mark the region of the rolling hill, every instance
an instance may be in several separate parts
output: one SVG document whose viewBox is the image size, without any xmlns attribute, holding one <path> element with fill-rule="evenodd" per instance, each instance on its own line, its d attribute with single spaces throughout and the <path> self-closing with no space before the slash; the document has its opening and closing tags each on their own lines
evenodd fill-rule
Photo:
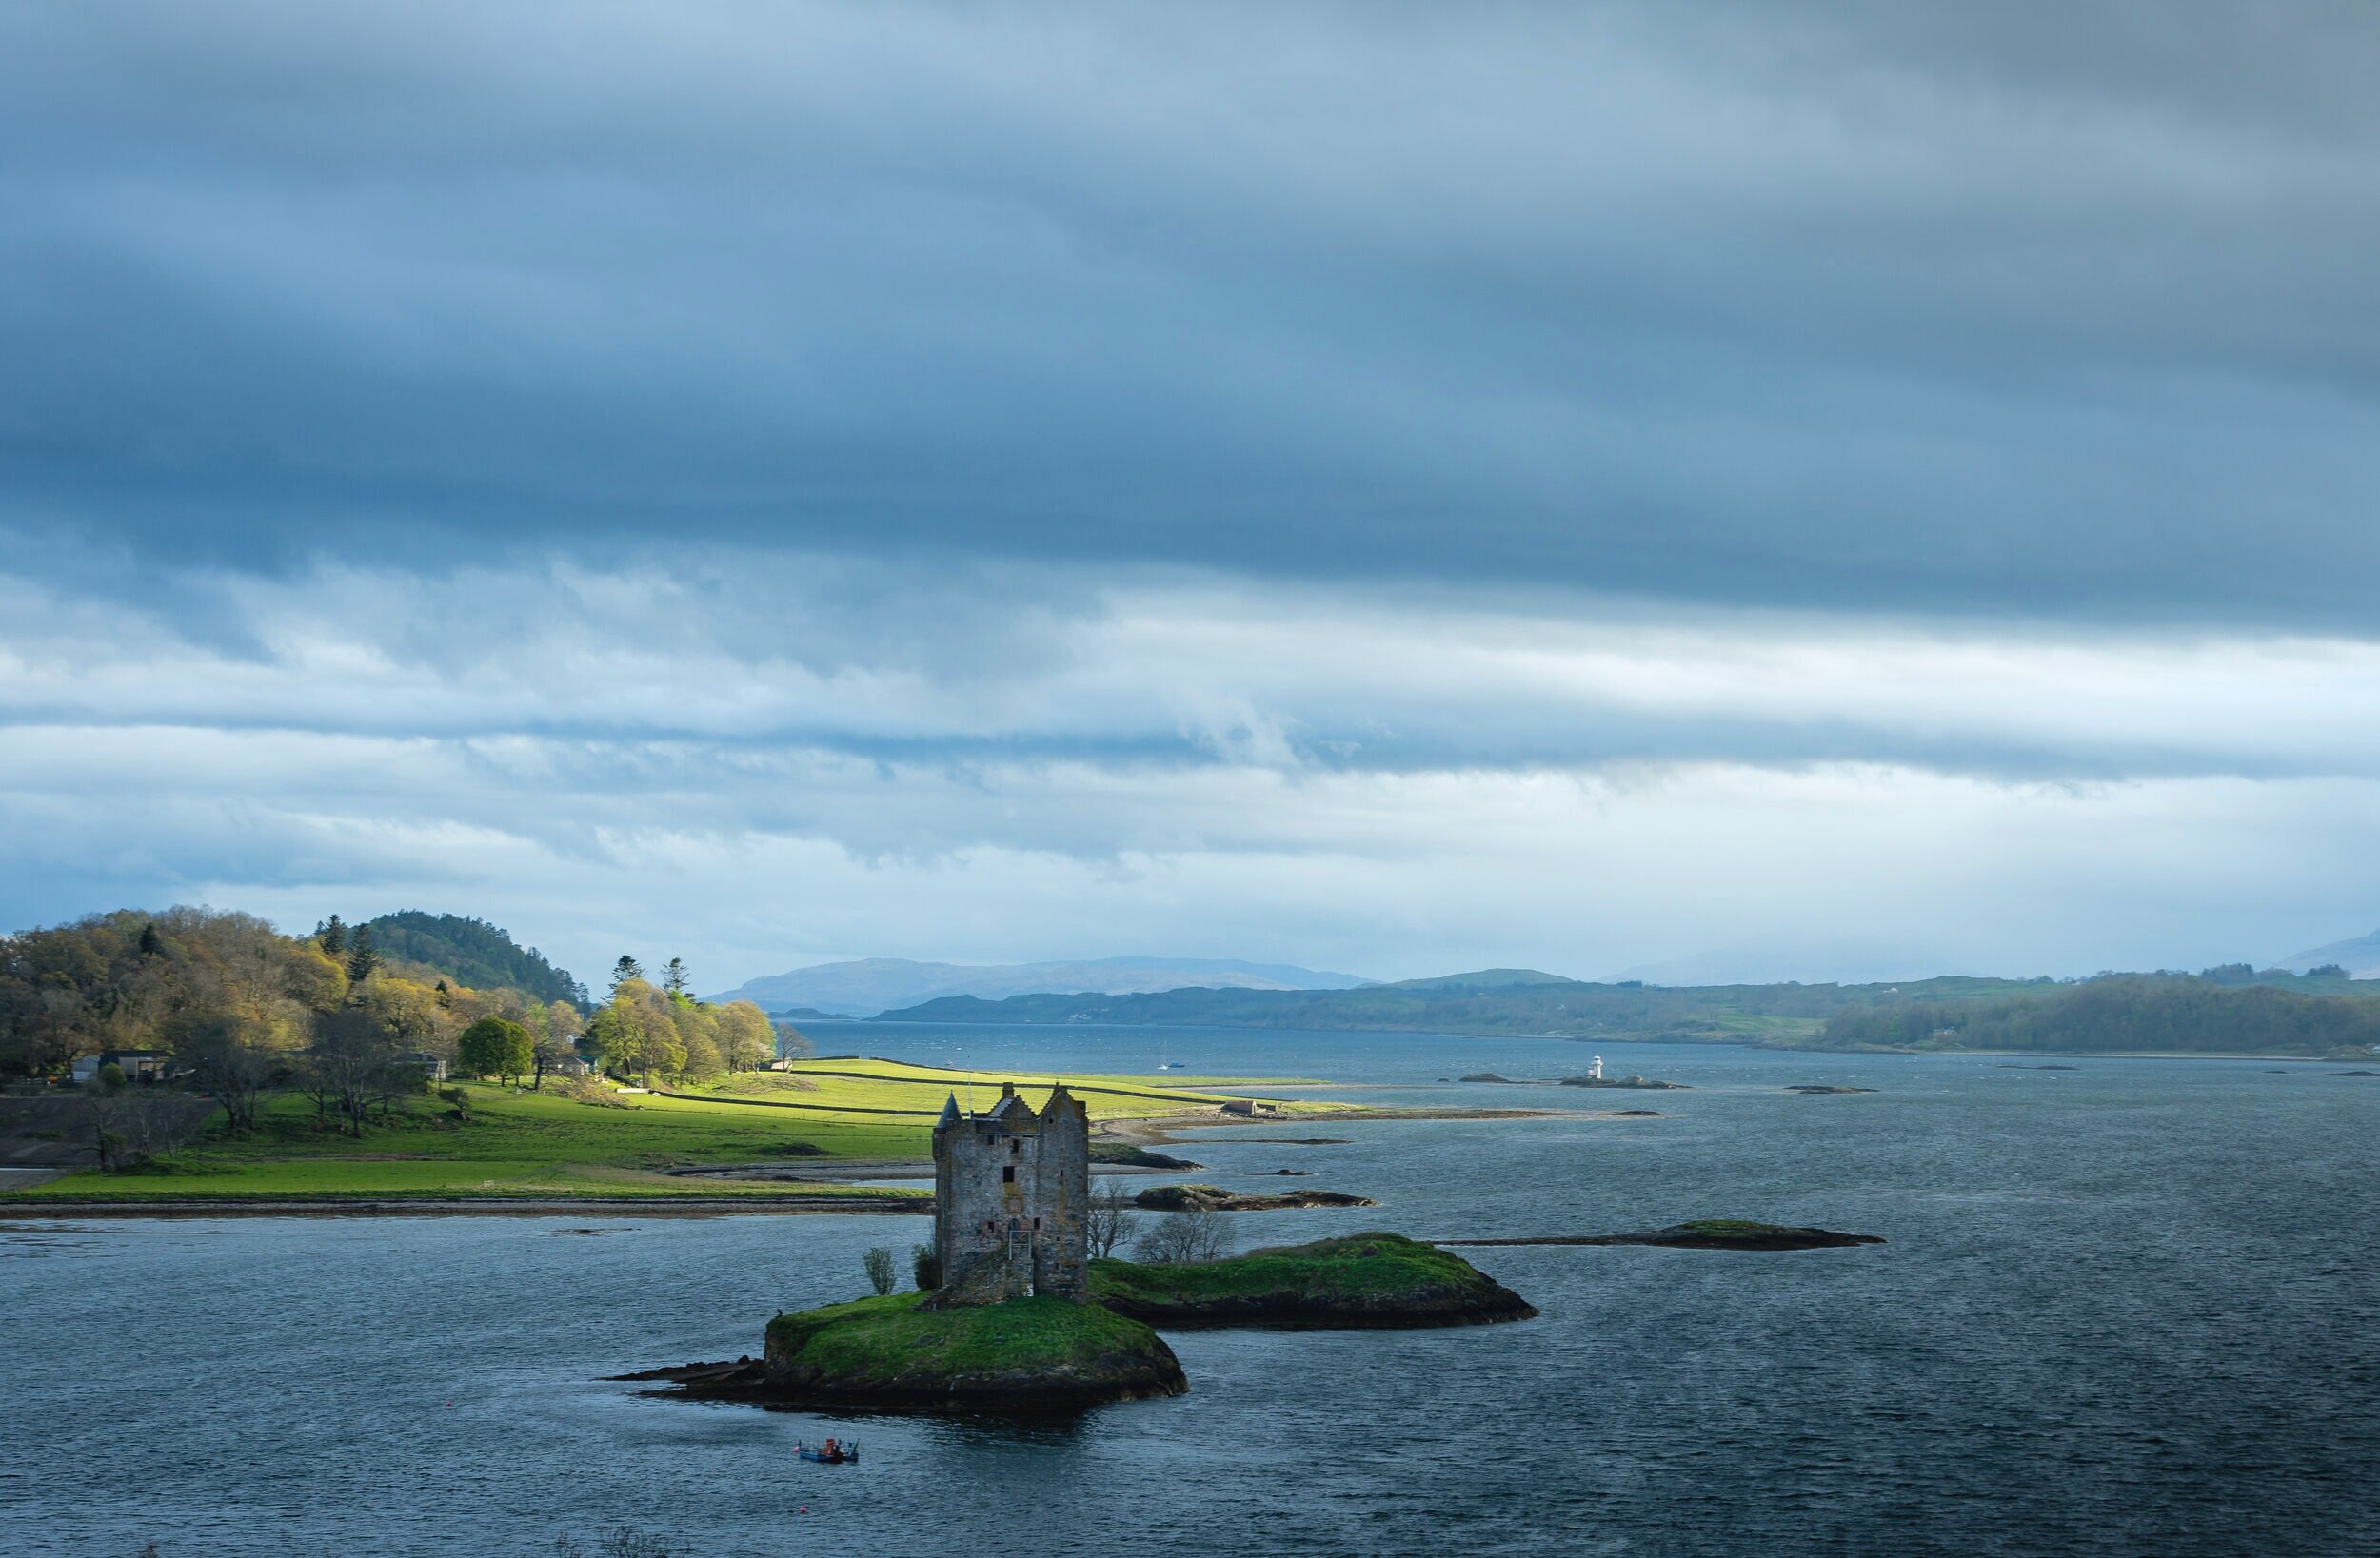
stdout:
<svg viewBox="0 0 2380 1558">
<path fill-rule="evenodd" d="M 565 1000 L 585 1006 L 587 993 L 569 973 L 551 964 L 537 949 L 519 947 L 506 930 L 477 918 L 410 910 L 382 916 L 367 922 L 375 946 L 384 957 L 421 964 L 461 984 L 475 989 L 509 988 L 541 1001 Z"/>
<path fill-rule="evenodd" d="M 2276 966 L 2302 973 L 2313 967 L 2337 965 L 2345 968 L 2351 978 L 2362 979 L 2380 977 L 2380 929 L 2363 937 L 2335 942 L 2300 952 L 2279 960 Z"/>
</svg>

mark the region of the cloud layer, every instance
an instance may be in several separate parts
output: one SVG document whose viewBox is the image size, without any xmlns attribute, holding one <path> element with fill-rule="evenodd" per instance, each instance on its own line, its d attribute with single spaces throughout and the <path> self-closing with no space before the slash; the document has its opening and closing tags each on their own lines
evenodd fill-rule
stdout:
<svg viewBox="0 0 2380 1558">
<path fill-rule="evenodd" d="M 2073 635 L 1711 611 L 1690 617 L 1601 599 L 1337 591 L 1187 575 L 958 567 L 917 585 L 881 561 L 749 556 L 701 578 L 563 566 L 446 574 L 334 566 L 273 578 L 222 571 L 179 575 L 169 613 L 12 579 L 0 585 L 0 807 L 17 921 L 119 900 L 201 896 L 302 920 L 420 902 L 490 912 L 587 967 L 657 936 L 711 957 L 727 981 L 809 958 L 873 953 L 1023 958 L 1068 947 L 1269 952 L 1394 976 L 1518 957 L 1591 974 L 1724 945 L 1813 974 L 1957 967 L 2032 972 L 2267 955 L 2367 917 L 2369 885 L 2350 864 L 2380 829 L 2380 646 L 2351 641 Z"/>
<path fill-rule="evenodd" d="M 0 11 L 0 889 L 10 923 L 197 896 L 305 922 L 409 904 L 489 913 L 588 971 L 622 948 L 701 956 L 706 986 L 830 955 L 1022 959 L 1133 951 L 1277 957 L 1390 976 L 1515 961 L 1589 974 L 1728 946 L 1765 970 L 2062 972 L 2269 955 L 2367 928 L 2380 815 L 2380 21 L 2324 6 L 1221 6 L 424 3 L 383 12 L 266 0 L 122 0 Z"/>
<path fill-rule="evenodd" d="M 16 528 L 108 529 L 176 554 L 248 566 L 302 562 L 338 529 L 395 552 L 698 540 L 1233 567 L 1264 576 L 1542 582 L 1703 602 L 2370 631 L 2375 621 L 2380 197 L 2380 24 L 2319 6 L 2002 7 L 1956 19 L 1885 6 L 1236 8 L 423 5 L 383 14 L 253 0 L 20 9 L 0 24 L 0 260 L 12 283 L 0 297 L 0 465 Z"/>
</svg>

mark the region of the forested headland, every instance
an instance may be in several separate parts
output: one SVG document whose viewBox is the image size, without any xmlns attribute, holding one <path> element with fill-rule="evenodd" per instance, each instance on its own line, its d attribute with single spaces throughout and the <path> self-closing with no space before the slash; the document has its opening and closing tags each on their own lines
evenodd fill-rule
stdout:
<svg viewBox="0 0 2380 1558">
<path fill-rule="evenodd" d="M 630 956 L 619 959 L 605 999 L 590 1003 L 578 980 L 484 920 L 407 912 L 350 926 L 334 915 L 307 936 L 285 936 L 255 916 L 180 906 L 161 912 L 124 910 L 0 937 L 0 1077 L 64 1079 L 86 1057 L 152 1054 L 219 1102 L 231 1131 L 252 1128 L 268 1095 L 302 1093 L 319 1118 L 353 1134 L 421 1091 L 437 1061 L 460 1074 L 545 1085 L 548 1077 L 601 1070 L 640 1082 L 696 1083 L 762 1066 L 801 1041 L 748 1002 L 704 1003 L 688 996 L 686 971 L 675 957 L 655 980 Z M 126 1154 L 137 1156 L 170 1128 L 128 1110 Z M 122 1085 L 122 1067 L 104 1067 L 90 1080 L 102 1095 Z"/>
</svg>

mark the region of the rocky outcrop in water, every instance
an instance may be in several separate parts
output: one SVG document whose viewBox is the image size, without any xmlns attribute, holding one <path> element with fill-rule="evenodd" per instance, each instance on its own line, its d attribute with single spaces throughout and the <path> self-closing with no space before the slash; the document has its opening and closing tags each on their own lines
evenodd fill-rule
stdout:
<svg viewBox="0 0 2380 1558">
<path fill-rule="evenodd" d="M 1551 1235 L 1440 1240 L 1440 1246 L 1651 1246 L 1662 1248 L 1775 1252 L 1884 1244 L 1886 1240 L 1880 1236 L 1807 1227 L 1716 1219 L 1682 1223 L 1656 1230 L 1592 1235 Z"/>
<path fill-rule="evenodd" d="M 1090 1148 L 1090 1160 L 1095 1165 L 1108 1165 L 1175 1171 L 1197 1171 L 1204 1165 L 1154 1151 L 1133 1143 L 1110 1141 L 1095 1141 Z"/>
<path fill-rule="evenodd" d="M 1139 1193 L 1135 1204 L 1143 1210 L 1163 1212 L 1225 1211 L 1229 1212 L 1377 1206 L 1378 1202 L 1359 1195 L 1319 1190 L 1295 1190 L 1279 1193 L 1234 1193 L 1213 1185 L 1188 1184 L 1155 1187 Z"/>
</svg>

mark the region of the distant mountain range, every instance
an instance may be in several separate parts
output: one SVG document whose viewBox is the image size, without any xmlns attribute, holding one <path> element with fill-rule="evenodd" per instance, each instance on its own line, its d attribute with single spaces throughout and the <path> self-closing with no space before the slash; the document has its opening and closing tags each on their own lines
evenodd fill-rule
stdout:
<svg viewBox="0 0 2380 1558">
<path fill-rule="evenodd" d="M 2380 977 L 2380 929 L 2361 937 L 2335 942 L 2297 953 L 2280 960 L 2275 966 L 2301 973 L 2313 967 L 2334 964 L 2344 967 L 2351 978 L 2362 979 Z"/>
<path fill-rule="evenodd" d="M 966 996 L 988 999 L 1033 994 L 1131 994 L 1196 987 L 1274 991 L 1351 989 L 1372 982 L 1356 976 L 1281 964 L 1135 956 L 1099 959 L 1000 965 L 966 965 L 877 958 L 815 965 L 750 980 L 736 989 L 708 997 L 714 1001 L 749 1000 L 771 1012 L 800 1007 L 863 1017 L 944 996 Z"/>
<path fill-rule="evenodd" d="M 2362 1057 L 2380 1052 L 2380 990 L 2332 974 L 2300 975 L 2240 964 L 2191 974 L 2112 975 L 2073 981 L 1953 976 L 1849 985 L 1793 982 L 1667 988 L 1638 981 L 1585 982 L 1521 969 L 1497 969 L 1339 990 L 1185 989 L 1137 994 L 1021 994 L 1000 999 L 952 995 L 887 1013 L 880 1020 L 943 1023 L 1078 1024 L 1531 1035 L 1588 1040 L 1748 1043 L 1779 1048 L 2097 1053 L 2147 1052 Z"/>
</svg>

